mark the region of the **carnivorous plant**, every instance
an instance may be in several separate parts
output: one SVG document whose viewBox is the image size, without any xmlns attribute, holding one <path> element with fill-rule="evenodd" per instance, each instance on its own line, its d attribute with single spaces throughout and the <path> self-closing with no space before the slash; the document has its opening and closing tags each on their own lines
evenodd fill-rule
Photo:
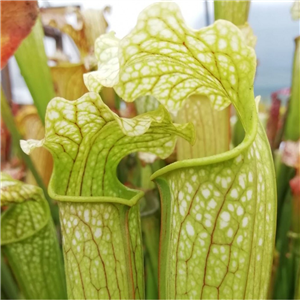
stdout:
<svg viewBox="0 0 300 300">
<path fill-rule="evenodd" d="M 59 201 L 60 215 L 63 238 L 63 246 L 68 293 L 68 297 L 73 299 L 86 298 L 106 299 L 115 298 L 130 299 L 144 297 L 143 268 L 143 259 L 141 243 L 141 232 L 138 200 L 143 196 L 143 192 L 133 190 L 126 187 L 120 183 L 116 175 L 116 168 L 121 159 L 130 153 L 136 151 L 151 152 L 163 158 L 167 157 L 174 150 L 177 134 L 189 140 L 193 140 L 193 128 L 189 125 L 181 125 L 173 124 L 167 110 L 161 105 L 158 110 L 143 114 L 131 119 L 120 118 L 105 105 L 98 94 L 91 92 L 74 101 L 68 101 L 61 98 L 54 98 L 48 106 L 46 116 L 44 140 L 40 141 L 29 140 L 22 143 L 23 149 L 28 153 L 34 147 L 43 145 L 50 151 L 54 159 L 54 171 L 49 186 L 49 193 L 53 199 Z"/>
<path fill-rule="evenodd" d="M 160 298 L 198 298 L 203 299 L 266 298 L 272 262 L 275 232 L 276 208 L 276 196 L 273 163 L 267 138 L 258 118 L 257 102 L 260 98 L 254 99 L 253 84 L 256 66 L 256 59 L 254 50 L 248 46 L 240 30 L 230 22 L 220 20 L 208 27 L 195 31 L 186 26 L 177 5 L 173 3 L 157 3 L 144 10 L 140 15 L 136 26 L 131 33 L 120 41 L 111 34 L 97 41 L 99 50 L 103 51 L 98 71 L 84 76 L 89 89 L 93 89 L 102 84 L 114 87 L 119 96 L 128 101 L 134 101 L 138 96 L 151 94 L 170 111 L 178 111 L 184 104 L 187 98 L 193 94 L 205 96 L 210 100 L 214 109 L 220 110 L 232 103 L 243 126 L 245 133 L 245 137 L 241 144 L 231 150 L 208 157 L 178 161 L 156 172 L 152 177 L 159 186 L 161 196 L 162 222 L 160 241 L 159 284 Z"/>
<path fill-rule="evenodd" d="M 253 83 L 256 65 L 255 51 L 248 46 L 240 30 L 230 22 L 221 20 L 208 27 L 196 31 L 187 27 L 176 4 L 165 2 L 152 5 L 141 13 L 136 26 L 130 34 L 120 41 L 112 33 L 102 36 L 96 41 L 95 50 L 99 65 L 98 70 L 84 75 L 85 83 L 90 92 L 74 102 L 59 98 L 53 99 L 48 106 L 45 123 L 46 131 L 44 140 L 22 142 L 23 149 L 28 152 L 35 146 L 44 146 L 52 153 L 54 160 L 54 170 L 49 187 L 49 195 L 59 202 L 63 239 L 63 246 L 69 298 L 143 298 L 143 268 L 138 201 L 143 193 L 122 186 L 116 175 L 116 168 L 121 159 L 128 154 L 137 151 L 154 153 L 163 159 L 171 154 L 174 148 L 177 134 L 191 142 L 195 139 L 191 124 L 173 124 L 167 110 L 174 113 L 181 109 L 187 98 L 193 95 L 201 95 L 210 100 L 213 108 L 220 111 L 232 103 L 242 123 L 246 135 L 241 144 L 225 152 L 216 151 L 215 155 L 178 161 L 161 169 L 151 176 L 159 187 L 161 199 L 161 221 L 159 275 L 159 298 L 238 299 L 266 298 L 272 260 L 275 233 L 276 203 L 273 163 L 267 139 L 258 118 L 257 103 L 254 98 Z M 141 96 L 152 95 L 162 104 L 157 110 L 143 114 L 131 119 L 120 118 L 103 103 L 98 93 L 103 85 L 113 87 L 121 98 L 130 102 Z"/>
<path fill-rule="evenodd" d="M 3 173 L 1 176 L 1 207 L 8 206 L 8 209 L 1 215 L 1 249 L 6 257 L 21 290 L 26 299 L 66 299 L 65 284 L 61 254 L 53 222 L 51 216 L 49 206 L 43 194 L 42 190 L 38 187 L 20 182 Z"/>
</svg>

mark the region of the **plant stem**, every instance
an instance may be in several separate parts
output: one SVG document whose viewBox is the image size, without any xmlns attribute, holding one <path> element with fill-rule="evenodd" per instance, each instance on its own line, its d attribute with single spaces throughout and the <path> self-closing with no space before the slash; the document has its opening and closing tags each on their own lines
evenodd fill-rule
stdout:
<svg viewBox="0 0 300 300">
<path fill-rule="evenodd" d="M 215 20 L 220 19 L 228 20 L 237 26 L 242 25 L 247 21 L 250 7 L 250 2 L 249 0 L 247 1 L 214 1 Z"/>
</svg>

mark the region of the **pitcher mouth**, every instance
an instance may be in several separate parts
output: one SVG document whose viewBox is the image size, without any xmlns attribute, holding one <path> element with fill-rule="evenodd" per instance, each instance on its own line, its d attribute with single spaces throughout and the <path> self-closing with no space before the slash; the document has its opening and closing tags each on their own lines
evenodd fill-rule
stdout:
<svg viewBox="0 0 300 300">
<path fill-rule="evenodd" d="M 188 159 L 183 160 L 175 162 L 167 166 L 166 166 L 152 174 L 151 178 L 149 179 L 154 180 L 158 177 L 164 175 L 169 172 L 183 168 L 192 167 L 204 166 L 227 161 L 236 157 L 239 155 L 252 144 L 254 140 L 258 130 L 253 130 L 250 134 L 246 134 L 244 139 L 239 145 L 232 149 L 222 153 L 210 156 L 198 158 Z M 259 122 L 257 119 L 257 123 Z"/>
<path fill-rule="evenodd" d="M 51 179 L 49 185 L 48 190 L 49 196 L 56 201 L 61 202 L 83 203 L 112 203 L 125 205 L 129 207 L 136 205 L 141 198 L 145 196 L 143 191 L 136 190 L 132 190 L 130 191 L 137 193 L 133 197 L 129 199 L 116 197 L 102 196 L 79 196 L 61 195 L 57 194 L 52 186 L 52 181 Z"/>
</svg>

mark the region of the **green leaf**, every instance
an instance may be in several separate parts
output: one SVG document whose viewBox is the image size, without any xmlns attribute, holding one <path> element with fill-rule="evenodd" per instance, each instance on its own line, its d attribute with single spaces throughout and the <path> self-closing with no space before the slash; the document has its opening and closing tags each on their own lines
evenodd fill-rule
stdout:
<svg viewBox="0 0 300 300">
<path fill-rule="evenodd" d="M 196 31 L 186 27 L 177 5 L 173 3 L 157 3 L 144 10 L 140 15 L 136 26 L 130 34 L 120 41 L 119 57 L 120 67 L 118 84 L 113 87 L 124 100 L 133 101 L 139 96 L 151 94 L 171 111 L 178 111 L 184 104 L 189 96 L 196 94 L 206 96 L 211 102 L 213 107 L 220 110 L 232 103 L 235 108 L 245 130 L 245 137 L 242 143 L 230 151 L 199 159 L 192 159 L 174 163 L 156 172 L 152 177 L 158 183 L 162 199 L 162 221 L 160 253 L 160 298 L 198 298 L 203 299 L 266 298 L 272 264 L 275 230 L 276 208 L 276 199 L 274 173 L 272 158 L 266 136 L 258 120 L 258 114 L 253 93 L 253 85 L 256 63 L 255 51 L 247 46 L 240 30 L 231 23 L 221 20 L 206 28 Z"/>
<path fill-rule="evenodd" d="M 43 145 L 52 153 L 54 160 L 54 171 L 49 186 L 49 193 L 56 200 L 60 201 L 60 218 L 62 226 L 64 254 L 69 298 L 143 298 L 144 291 L 143 282 L 143 267 L 140 220 L 138 200 L 143 196 L 143 192 L 130 189 L 121 184 L 116 175 L 116 169 L 121 159 L 130 153 L 138 151 L 152 152 L 162 158 L 169 156 L 173 151 L 176 140 L 176 135 L 184 136 L 189 140 L 193 140 L 193 128 L 190 124 L 186 125 L 173 124 L 167 111 L 161 106 L 155 111 L 140 115 L 132 119 L 120 118 L 109 109 L 102 101 L 98 94 L 91 92 L 74 101 L 68 101 L 61 98 L 54 98 L 49 104 L 47 109 L 44 141 L 22 141 L 22 148 L 28 153 L 33 147 Z"/>
<path fill-rule="evenodd" d="M 40 20 L 38 18 L 31 32 L 26 39 L 25 38 L 16 52 L 15 57 L 19 66 L 22 75 L 27 85 L 39 114 L 40 118 L 44 122 L 47 104 L 55 95 L 50 70 L 47 63 L 47 57 L 45 51 L 43 39 L 44 37 L 43 28 Z"/>
<path fill-rule="evenodd" d="M 293 72 L 291 92 L 291 97 L 289 103 L 287 119 L 284 130 L 284 139 L 289 140 L 297 141 L 300 137 L 300 90 L 299 86 L 300 60 L 299 56 L 300 46 L 300 37 L 295 38 L 295 50 L 293 66 Z"/>
<path fill-rule="evenodd" d="M 20 287 L 26 298 L 33 299 L 60 299 L 65 298 L 65 293 L 64 278 L 61 253 L 59 247 L 54 226 L 50 215 L 50 211 L 41 189 L 35 186 L 24 184 L 9 177 L 8 175 L 1 174 L 1 206 L 10 206 L 1 216 L 1 247 L 8 260 L 13 272 Z"/>
</svg>

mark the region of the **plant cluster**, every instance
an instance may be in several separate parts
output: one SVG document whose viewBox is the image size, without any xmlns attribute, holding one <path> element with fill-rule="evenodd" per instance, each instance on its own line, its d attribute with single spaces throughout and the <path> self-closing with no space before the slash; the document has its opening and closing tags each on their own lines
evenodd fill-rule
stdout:
<svg viewBox="0 0 300 300">
<path fill-rule="evenodd" d="M 154 298 L 171 299 L 266 299 L 270 293 L 276 227 L 277 201 L 276 180 L 273 159 L 268 138 L 259 118 L 259 97 L 254 97 L 253 85 L 257 63 L 254 48 L 256 38 L 246 22 L 250 3 L 235 3 L 217 2 L 215 6 L 217 20 L 210 26 L 197 30 L 190 29 L 185 23 L 177 4 L 170 2 L 155 3 L 140 13 L 135 29 L 120 41 L 112 31 L 96 39 L 94 48 L 98 69 L 84 74 L 83 80 L 88 91 L 76 100 L 55 97 L 48 103 L 45 115 L 45 138 L 21 140 L 21 148 L 27 154 L 40 147 L 46 148 L 53 157 L 53 172 L 45 196 L 40 188 L 14 180 L 3 174 L 1 180 L 1 207 L 11 206 L 1 216 L 2 248 L 25 298 L 116 299 Z M 104 88 L 112 88 L 124 102 L 136 102 L 137 115 L 133 117 L 122 116 L 102 100 Z M 242 130 L 236 145 L 230 145 L 229 130 L 230 108 L 235 110 Z M 52 201 L 58 202 L 60 227 L 62 238 L 63 263 L 52 218 L 57 221 L 57 209 Z M 159 189 L 160 206 L 156 190 L 149 180 L 154 181 Z M 178 156 L 171 162 L 165 160 L 173 154 Z M 134 161 L 136 170 L 130 167 L 130 158 Z M 52 203 L 50 209 L 45 197 Z"/>
</svg>

